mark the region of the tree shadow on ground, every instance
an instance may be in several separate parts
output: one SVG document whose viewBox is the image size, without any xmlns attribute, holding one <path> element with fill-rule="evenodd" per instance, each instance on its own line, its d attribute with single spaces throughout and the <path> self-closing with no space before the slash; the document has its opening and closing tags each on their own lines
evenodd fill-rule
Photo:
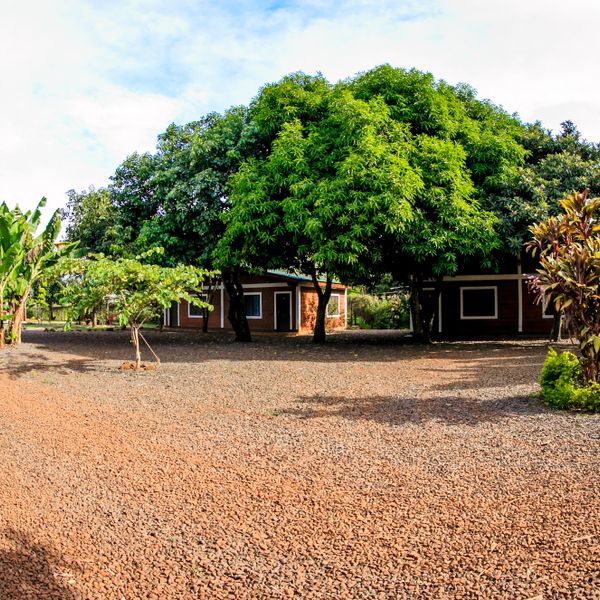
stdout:
<svg viewBox="0 0 600 600">
<path fill-rule="evenodd" d="M 445 354 L 459 351 L 463 358 L 480 355 L 484 351 L 492 357 L 495 352 L 522 351 L 526 348 L 543 355 L 547 346 L 546 341 L 525 339 L 471 342 L 443 342 L 430 345 L 416 344 L 405 333 L 396 331 L 351 331 L 330 335 L 328 342 L 323 345 L 313 344 L 309 336 L 284 337 L 278 336 L 256 336 L 252 343 L 235 343 L 230 335 L 221 333 L 204 333 L 195 331 L 171 331 L 145 330 L 143 334 L 164 363 L 202 363 L 215 360 L 244 361 L 278 361 L 331 362 L 390 362 L 407 359 L 443 358 Z M 53 332 L 31 331 L 24 334 L 24 341 L 43 352 L 59 352 L 82 357 L 80 364 L 73 360 L 72 370 L 93 369 L 93 364 L 87 364 L 86 360 L 94 362 L 110 360 L 123 361 L 132 359 L 132 349 L 128 331 L 100 332 Z M 153 360 L 146 348 L 142 348 L 147 360 Z"/>
<path fill-rule="evenodd" d="M 10 600 L 54 599 L 59 600 L 73 600 L 78 597 L 69 581 L 73 581 L 75 575 L 64 562 L 51 550 L 41 544 L 34 542 L 27 534 L 12 529 L 8 529 L 3 532 L 2 538 L 7 539 L 9 548 L 0 548 L 0 598 Z"/>
<path fill-rule="evenodd" d="M 399 390 L 398 395 L 372 395 L 360 397 L 349 397 L 335 394 L 299 397 L 297 401 L 300 406 L 282 412 L 302 419 L 315 418 L 338 418 L 354 420 L 369 420 L 390 425 L 412 424 L 421 425 L 431 421 L 440 421 L 449 425 L 474 425 L 484 422 L 499 422 L 508 418 L 551 413 L 535 395 L 532 383 L 536 381 L 543 363 L 543 354 L 522 352 L 509 355 L 489 352 L 466 353 L 452 345 L 453 351 L 448 354 L 444 351 L 447 361 L 442 369 L 426 364 L 411 367 L 423 375 L 407 383 L 407 391 Z"/>
<path fill-rule="evenodd" d="M 551 412 L 548 408 L 544 407 L 538 399 L 524 395 L 485 400 L 447 396 L 427 398 L 375 395 L 357 398 L 349 398 L 341 396 L 319 396 L 301 397 L 296 401 L 301 405 L 297 408 L 281 410 L 281 414 L 304 419 L 338 418 L 356 421 L 366 420 L 387 425 L 398 426 L 408 424 L 420 426 L 436 421 L 449 425 L 466 425 L 475 426 L 481 423 L 498 423 L 509 418 L 538 415 Z"/>
<path fill-rule="evenodd" d="M 5 374 L 14 380 L 29 375 L 34 375 L 51 372 L 61 375 L 67 375 L 73 372 L 83 373 L 95 370 L 95 365 L 96 361 L 87 358 L 75 359 L 76 358 L 66 359 L 60 356 L 55 360 L 50 360 L 46 354 L 30 352 L 20 352 L 18 356 L 18 361 L 4 361 L 0 362 L 0 374 Z"/>
</svg>

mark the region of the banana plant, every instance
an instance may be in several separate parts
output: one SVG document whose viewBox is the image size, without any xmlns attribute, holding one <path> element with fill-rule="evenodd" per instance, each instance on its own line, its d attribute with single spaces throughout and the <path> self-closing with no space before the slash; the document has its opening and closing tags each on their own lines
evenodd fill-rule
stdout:
<svg viewBox="0 0 600 600">
<path fill-rule="evenodd" d="M 41 222 L 42 210 L 47 202 L 43 197 L 34 210 L 22 213 L 18 207 L 12 210 L 4 203 L 0 207 L 0 348 L 3 347 L 7 338 L 13 343 L 18 344 L 21 340 L 22 323 L 25 317 L 25 306 L 33 286 L 43 273 L 57 263 L 60 258 L 70 253 L 77 243 L 64 244 L 56 242 L 60 231 L 61 220 L 59 211 L 55 212 L 40 235 L 35 236 Z M 8 331 L 5 326 L 8 321 Z"/>
<path fill-rule="evenodd" d="M 11 211 L 4 202 L 0 206 L 0 349 L 5 345 L 5 323 L 12 319 L 12 314 L 6 310 L 7 306 L 7 291 L 10 284 L 14 285 L 18 278 L 18 272 L 25 258 L 26 253 L 25 249 L 28 230 L 28 223 L 27 216 L 22 214 L 18 208 Z"/>
</svg>

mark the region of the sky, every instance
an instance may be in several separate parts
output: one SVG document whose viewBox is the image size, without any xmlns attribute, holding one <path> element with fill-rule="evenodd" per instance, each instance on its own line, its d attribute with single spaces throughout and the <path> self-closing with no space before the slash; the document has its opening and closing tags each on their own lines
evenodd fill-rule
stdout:
<svg viewBox="0 0 600 600">
<path fill-rule="evenodd" d="M 222 0 L 218 2 L 203 0 L 0 0 L 0 201 L 32 209 L 43 195 L 48 198 L 47 214 L 66 205 L 66 191 L 106 186 L 118 165 L 131 153 L 155 150 L 157 136 L 172 122 L 183 124 L 210 112 L 250 102 L 264 83 L 277 81 L 290 72 L 323 73 L 332 83 L 381 64 L 426 71 L 452 84 L 463 82 L 527 122 L 540 120 L 547 129 L 559 130 L 561 121 L 572 120 L 588 140 L 600 143 L 600 46 L 595 42 L 600 21 L 600 3 L 595 0 L 329 0 Z"/>
</svg>

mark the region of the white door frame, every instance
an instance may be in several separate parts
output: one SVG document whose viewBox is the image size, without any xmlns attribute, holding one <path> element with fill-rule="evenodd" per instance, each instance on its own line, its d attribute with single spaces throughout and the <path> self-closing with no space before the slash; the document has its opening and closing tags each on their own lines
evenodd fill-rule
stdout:
<svg viewBox="0 0 600 600">
<path fill-rule="evenodd" d="M 277 294 L 284 294 L 289 295 L 289 301 L 290 323 L 290 331 L 293 331 L 293 322 L 292 299 L 292 291 L 274 291 L 274 330 L 277 331 Z"/>
</svg>

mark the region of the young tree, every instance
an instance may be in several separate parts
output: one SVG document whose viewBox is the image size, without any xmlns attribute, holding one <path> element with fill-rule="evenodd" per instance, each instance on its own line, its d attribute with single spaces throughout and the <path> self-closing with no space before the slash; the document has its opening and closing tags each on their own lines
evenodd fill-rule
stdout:
<svg viewBox="0 0 600 600">
<path fill-rule="evenodd" d="M 143 264 L 137 260 L 121 258 L 114 260 L 99 255 L 73 262 L 68 268 L 74 275 L 66 289 L 64 300 L 71 305 L 75 315 L 97 306 L 99 299 L 111 299 L 114 311 L 121 325 L 129 325 L 131 332 L 131 340 L 135 349 L 135 366 L 139 369 L 141 362 L 140 339 L 145 340 L 139 329 L 149 320 L 159 317 L 164 309 L 170 307 L 172 303 L 183 300 L 200 307 L 213 308 L 208 304 L 200 299 L 204 278 L 214 274 L 191 266 L 163 267 L 151 264 Z M 154 356 L 159 360 L 146 342 Z"/>
<path fill-rule="evenodd" d="M 590 198 L 587 191 L 571 195 L 559 202 L 564 212 L 560 217 L 552 217 L 531 228 L 533 238 L 527 246 L 534 255 L 539 255 L 540 267 L 537 274 L 530 282 L 531 289 L 536 292 L 539 302 L 553 303 L 556 309 L 564 313 L 567 328 L 580 344 L 585 382 L 598 382 L 600 373 L 600 296 L 598 292 L 600 281 L 600 198 Z"/>
</svg>

